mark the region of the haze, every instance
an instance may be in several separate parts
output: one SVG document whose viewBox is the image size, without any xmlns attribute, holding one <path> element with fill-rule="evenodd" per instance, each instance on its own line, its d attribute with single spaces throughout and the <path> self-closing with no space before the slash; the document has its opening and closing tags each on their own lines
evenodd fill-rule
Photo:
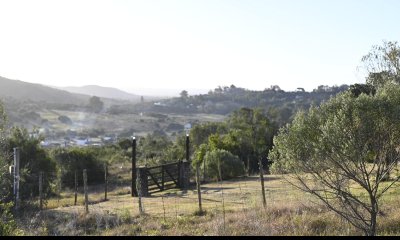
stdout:
<svg viewBox="0 0 400 240">
<path fill-rule="evenodd" d="M 373 44 L 379 44 L 384 40 L 400 40 L 400 32 L 396 31 L 399 18 L 400 1 L 381 1 L 326 1 L 299 0 L 273 1 L 206 0 L 198 1 L 182 0 L 156 1 L 88 0 L 82 1 L 38 0 L 34 1 L 0 0 L 0 76 L 25 81 L 56 86 L 80 86 L 93 84 L 118 88 L 135 93 L 144 89 L 213 89 L 219 85 L 234 85 L 256 90 L 261 90 L 276 84 L 286 91 L 302 87 L 309 91 L 320 85 L 337 85 L 364 82 L 364 75 L 357 70 L 361 57 L 367 53 Z"/>
</svg>

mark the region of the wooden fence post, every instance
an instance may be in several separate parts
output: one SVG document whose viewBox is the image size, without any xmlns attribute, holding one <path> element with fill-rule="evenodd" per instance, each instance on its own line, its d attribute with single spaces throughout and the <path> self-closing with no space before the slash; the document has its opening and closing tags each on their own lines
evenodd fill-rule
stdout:
<svg viewBox="0 0 400 240">
<path fill-rule="evenodd" d="M 42 170 L 39 174 L 39 205 L 41 211 L 43 208 L 43 173 Z"/>
<path fill-rule="evenodd" d="M 77 172 L 75 169 L 75 187 L 74 192 L 75 192 L 74 196 L 75 194 L 74 204 L 76 207 L 77 203 L 77 199 L 78 185 L 78 179 Z"/>
<path fill-rule="evenodd" d="M 107 175 L 108 167 L 106 163 L 104 167 L 105 173 L 105 199 L 103 200 L 107 201 L 107 197 L 108 185 L 108 180 L 107 176 L 108 177 Z"/>
<path fill-rule="evenodd" d="M 137 193 L 136 187 L 137 183 L 136 182 L 137 178 L 136 163 L 136 137 L 133 137 L 132 142 L 132 163 L 131 178 L 131 196 L 133 197 L 138 196 L 138 191 Z"/>
<path fill-rule="evenodd" d="M 202 208 L 201 192 L 200 179 L 199 164 L 200 163 L 196 164 L 196 178 L 197 188 L 198 198 L 199 208 L 199 212 L 201 215 L 203 211 Z"/>
<path fill-rule="evenodd" d="M 142 179 L 140 168 L 137 169 L 137 174 L 136 187 L 138 195 L 138 199 L 139 209 L 140 214 L 143 214 L 144 212 L 142 204 L 142 184 L 141 177 Z"/>
<path fill-rule="evenodd" d="M 264 209 L 266 206 L 266 200 L 265 191 L 264 184 L 263 169 L 262 158 L 259 158 L 259 167 L 260 177 L 262 190 L 263 204 Z"/>
<path fill-rule="evenodd" d="M 88 196 L 87 181 L 87 171 L 85 168 L 83 171 L 84 190 L 85 198 L 85 210 L 87 214 L 89 212 L 88 205 Z"/>
</svg>

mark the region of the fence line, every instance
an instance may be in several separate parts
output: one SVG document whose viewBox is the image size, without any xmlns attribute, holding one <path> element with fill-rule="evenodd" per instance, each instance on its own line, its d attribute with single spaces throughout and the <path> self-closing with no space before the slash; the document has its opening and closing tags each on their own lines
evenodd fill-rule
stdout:
<svg viewBox="0 0 400 240">
<path fill-rule="evenodd" d="M 141 209 L 138 205 L 138 197 L 132 198 L 131 195 L 130 182 L 119 178 L 115 172 L 104 175 L 104 169 L 91 169 L 86 171 L 88 184 L 87 186 L 88 200 L 86 206 L 84 200 L 83 171 L 78 171 L 78 183 L 76 188 L 76 184 L 75 174 L 72 174 L 72 179 L 65 180 L 63 184 L 64 188 L 60 196 L 49 195 L 45 190 L 45 186 L 42 186 L 43 195 L 42 196 L 43 203 L 42 207 L 44 210 L 51 209 L 62 206 L 68 207 L 72 207 L 78 211 L 89 211 L 89 213 L 104 212 L 113 212 L 119 214 L 138 215 L 143 212 L 152 217 L 167 221 L 171 219 L 179 220 L 181 217 L 190 216 L 203 211 L 214 214 L 220 217 L 221 221 L 220 230 L 230 223 L 224 214 L 234 212 L 244 212 L 250 209 L 263 209 L 263 198 L 261 197 L 260 176 L 242 177 L 226 181 L 203 183 L 199 191 L 194 183 L 186 192 L 180 189 L 171 189 L 165 192 L 156 193 L 149 197 L 143 197 L 141 200 Z M 268 202 L 267 209 L 271 209 L 275 207 L 282 207 L 283 204 L 289 205 L 297 202 L 301 199 L 295 189 L 288 184 L 280 183 L 272 177 L 265 175 L 265 195 Z M 50 172 L 44 172 L 41 174 L 31 174 L 30 178 L 38 178 L 34 181 L 38 183 L 41 175 L 43 183 L 60 173 Z M 102 182 L 94 183 L 90 181 L 99 171 L 95 170 L 103 170 Z M 40 196 L 28 200 L 35 201 L 40 205 Z M 197 182 L 200 182 L 200 175 L 196 176 Z M 107 186 L 107 181 L 114 183 Z M 199 201 L 201 201 L 201 207 L 199 207 Z M 73 186 L 71 189 L 67 186 Z"/>
</svg>

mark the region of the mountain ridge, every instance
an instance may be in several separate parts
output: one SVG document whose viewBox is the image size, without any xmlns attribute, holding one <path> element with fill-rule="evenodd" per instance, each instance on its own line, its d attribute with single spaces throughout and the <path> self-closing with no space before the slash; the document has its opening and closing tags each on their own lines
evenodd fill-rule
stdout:
<svg viewBox="0 0 400 240">
<path fill-rule="evenodd" d="M 71 93 L 64 90 L 56 89 L 45 85 L 34 83 L 25 82 L 20 80 L 16 80 L 10 79 L 0 76 L 0 98 L 10 98 L 20 100 L 32 101 L 41 102 L 56 102 L 66 104 L 82 104 L 88 101 L 89 96 L 78 94 Z"/>
<path fill-rule="evenodd" d="M 139 101 L 141 97 L 137 95 L 126 92 L 117 88 L 109 87 L 105 87 L 97 85 L 87 85 L 79 87 L 75 86 L 61 87 L 57 87 L 57 89 L 59 89 L 73 93 L 89 95 L 90 96 L 95 96 L 103 98 L 108 98 L 119 99 L 124 100 Z"/>
</svg>

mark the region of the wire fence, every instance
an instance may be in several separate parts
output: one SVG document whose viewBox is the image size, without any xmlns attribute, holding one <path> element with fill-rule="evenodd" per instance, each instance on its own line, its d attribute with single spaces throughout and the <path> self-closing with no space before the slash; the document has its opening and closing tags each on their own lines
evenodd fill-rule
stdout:
<svg viewBox="0 0 400 240">
<path fill-rule="evenodd" d="M 249 210 L 260 209 L 281 209 L 287 207 L 294 206 L 300 202 L 307 202 L 306 195 L 289 184 L 280 176 L 264 175 L 265 181 L 264 186 L 266 197 L 266 204 L 264 208 L 260 176 L 252 176 L 240 177 L 224 181 L 202 183 L 200 187 L 202 207 L 203 212 L 199 211 L 199 201 L 195 178 L 191 178 L 191 186 L 187 190 L 173 189 L 155 193 L 148 197 L 141 197 L 142 212 L 139 206 L 139 197 L 131 197 L 130 169 L 118 168 L 114 167 L 105 172 L 104 169 L 87 169 L 87 175 L 88 213 L 96 215 L 95 219 L 104 223 L 105 219 L 115 216 L 119 219 L 130 218 L 144 214 L 168 223 L 172 220 L 179 221 L 188 216 L 200 216 L 205 212 L 213 215 L 218 219 L 219 227 L 222 232 L 229 223 L 228 214 L 236 213 L 241 214 Z M 58 192 L 51 194 L 43 193 L 43 210 L 50 210 L 54 212 L 68 213 L 72 216 L 77 216 L 86 212 L 84 188 L 83 183 L 83 171 L 79 171 L 77 178 L 78 188 L 75 192 L 75 175 L 58 183 L 53 186 Z M 54 180 L 53 177 L 60 176 L 60 173 L 49 173 L 43 172 L 43 182 L 48 178 Z M 39 195 L 28 199 L 40 206 Z M 39 180 L 40 174 L 31 174 L 30 178 Z M 102 182 L 94 182 L 89 179 L 100 179 L 100 174 L 103 178 Z"/>
<path fill-rule="evenodd" d="M 252 176 L 237 178 L 225 181 L 205 183 L 201 184 L 201 192 L 202 210 L 209 212 L 213 212 L 222 214 L 238 210 L 245 210 L 257 208 L 263 208 L 263 202 L 260 179 L 259 176 Z M 121 173 L 114 172 L 113 174 L 108 173 L 106 178 L 103 169 L 92 169 L 87 171 L 88 186 L 87 186 L 89 210 L 104 211 L 124 212 L 128 211 L 131 215 L 139 215 L 139 198 L 131 196 L 131 181 L 121 177 Z M 190 187 L 186 190 L 178 189 L 171 189 L 166 191 L 155 193 L 148 197 L 142 197 L 141 202 L 144 213 L 156 217 L 168 219 L 188 215 L 199 214 L 199 201 L 194 179 L 192 179 Z M 78 173 L 77 182 L 74 178 L 60 182 L 58 186 L 53 186 L 57 189 L 56 194 L 43 193 L 43 210 L 70 207 L 74 207 L 77 209 L 83 209 L 85 205 L 85 198 L 83 182 L 83 172 Z M 273 176 L 265 175 L 265 188 L 267 204 L 266 207 L 273 207 L 278 205 L 287 204 L 298 202 L 299 198 L 304 198 L 304 194 L 285 182 L 282 178 Z M 43 183 L 47 177 L 53 179 L 56 173 L 49 173 L 43 172 Z M 39 205 L 40 199 L 39 195 L 28 199 L 26 201 L 35 202 Z M 99 174 L 103 176 L 103 183 L 90 181 L 90 179 L 99 178 Z M 31 179 L 36 178 L 39 182 L 39 174 L 32 174 Z M 76 182 L 78 187 L 74 188 Z"/>
<path fill-rule="evenodd" d="M 172 226 L 183 226 L 192 220 L 194 225 L 197 221 L 203 221 L 203 228 L 210 229 L 209 233 L 217 235 L 234 234 L 233 230 L 237 225 L 231 221 L 238 219 L 244 224 L 248 222 L 248 226 L 255 229 L 255 234 L 262 230 L 258 227 L 254 227 L 258 220 L 253 221 L 261 216 L 257 214 L 264 214 L 263 217 L 268 216 L 272 212 L 279 214 L 293 214 L 292 210 L 299 209 L 300 204 L 307 203 L 309 197 L 286 182 L 282 176 L 264 175 L 264 185 L 266 197 L 266 204 L 264 208 L 260 176 L 245 176 L 217 182 L 203 182 L 200 187 L 202 207 L 203 212 L 200 211 L 198 194 L 196 186 L 196 179 L 192 177 L 190 186 L 186 190 L 177 188 L 151 194 L 151 196 L 140 198 L 142 210 L 140 210 L 138 197 L 132 197 L 131 193 L 130 168 L 111 167 L 107 172 L 108 187 L 106 200 L 105 192 L 106 181 L 87 185 L 88 201 L 88 211 L 86 211 L 83 181 L 83 171 L 79 171 L 77 200 L 75 205 L 75 188 L 66 186 L 76 182 L 74 177 L 68 181 L 61 182 L 61 187 L 55 183 L 54 187 L 60 191 L 55 194 L 43 194 L 43 210 L 34 210 L 36 220 L 31 220 L 27 225 L 30 233 L 40 235 L 77 235 L 99 233 L 107 229 L 109 230 L 119 226 L 123 229 L 133 228 L 139 216 L 146 216 L 139 219 L 151 219 L 151 223 L 143 227 L 140 233 L 146 235 L 153 228 L 162 228 L 161 225 Z M 104 174 L 103 168 L 87 170 L 88 183 L 97 175 Z M 46 228 L 51 232 L 41 232 L 39 227 L 49 221 L 57 222 L 57 227 Z M 40 204 L 40 198 L 36 196 L 29 199 L 30 203 Z M 43 178 L 57 176 L 61 173 L 44 173 Z M 32 179 L 37 177 L 38 182 L 41 174 L 31 174 Z M 209 224 L 206 219 L 213 219 Z M 262 236 L 265 232 L 259 232 Z"/>
</svg>

